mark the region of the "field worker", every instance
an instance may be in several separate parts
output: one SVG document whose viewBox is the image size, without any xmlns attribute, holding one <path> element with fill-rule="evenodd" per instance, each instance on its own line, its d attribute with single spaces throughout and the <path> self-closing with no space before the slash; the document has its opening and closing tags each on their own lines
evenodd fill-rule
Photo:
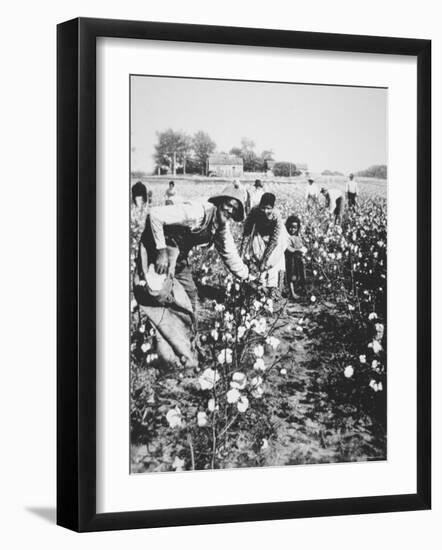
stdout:
<svg viewBox="0 0 442 550">
<path fill-rule="evenodd" d="M 244 192 L 229 185 L 220 194 L 213 196 L 206 201 L 191 201 L 179 204 L 153 207 L 147 217 L 145 227 L 140 242 L 136 273 L 134 279 L 134 295 L 151 323 L 157 330 L 157 352 L 166 363 L 195 365 L 197 361 L 192 342 L 195 330 L 197 295 L 197 291 L 188 257 L 190 251 L 197 245 L 213 243 L 227 268 L 239 279 L 247 279 L 250 272 L 238 253 L 229 225 L 231 220 L 235 222 L 243 221 L 245 197 Z M 158 279 L 164 286 L 157 291 L 161 295 L 166 295 L 159 308 L 152 300 L 151 288 L 160 286 Z M 167 286 L 171 287 L 171 291 L 167 295 Z"/>
<path fill-rule="evenodd" d="M 152 201 L 152 191 L 148 192 L 145 185 L 141 181 L 137 181 L 132 187 L 131 192 L 132 196 L 133 206 L 131 210 L 131 219 L 137 227 L 136 231 L 140 230 L 141 231 L 144 226 L 146 216 L 148 211 L 148 207 Z"/>
<path fill-rule="evenodd" d="M 349 178 L 346 184 L 346 195 L 348 203 L 349 208 L 353 208 L 352 209 L 356 208 L 356 203 L 358 192 L 358 184 L 356 180 L 354 178 L 354 174 L 350 173 L 352 174 L 349 174 Z"/>
<path fill-rule="evenodd" d="M 255 263 L 259 270 L 260 274 L 260 280 L 266 287 L 273 288 L 280 287 L 282 282 L 285 269 L 285 263 L 284 254 L 287 244 L 287 233 L 281 216 L 279 212 L 275 207 L 275 195 L 272 193 L 264 193 L 260 201 L 259 205 L 254 207 L 249 213 L 244 226 L 243 238 L 241 250 L 242 254 L 251 259 Z"/>
<path fill-rule="evenodd" d="M 309 177 L 307 181 L 307 186 L 305 195 L 307 203 L 307 208 L 310 209 L 317 205 L 320 191 L 318 186 L 313 178 Z"/>
<path fill-rule="evenodd" d="M 265 191 L 263 183 L 260 179 L 256 179 L 253 186 L 248 189 L 247 194 L 247 201 L 246 210 L 248 214 L 251 210 L 251 209 L 259 205 L 259 203 Z"/>
<path fill-rule="evenodd" d="M 334 216 L 334 223 L 336 224 L 341 223 L 344 206 L 344 192 L 338 189 L 333 188 L 329 189 L 321 188 L 320 192 L 325 198 L 325 206 Z"/>
<path fill-rule="evenodd" d="M 131 191 L 132 195 L 132 200 L 134 204 L 137 208 L 143 208 L 147 201 L 147 190 L 145 185 L 141 181 L 137 181 L 132 187 Z"/>
<path fill-rule="evenodd" d="M 167 189 L 165 193 L 165 205 L 172 205 L 177 203 L 180 202 L 176 193 L 174 181 L 170 181 Z"/>
<path fill-rule="evenodd" d="M 305 293 L 305 271 L 303 257 L 306 249 L 300 235 L 301 223 L 300 219 L 295 215 L 290 215 L 285 224 L 288 235 L 288 241 L 287 248 L 285 252 L 286 278 L 288 284 L 291 297 L 295 299 L 299 297 L 296 292 L 298 288 L 301 293 Z"/>
</svg>

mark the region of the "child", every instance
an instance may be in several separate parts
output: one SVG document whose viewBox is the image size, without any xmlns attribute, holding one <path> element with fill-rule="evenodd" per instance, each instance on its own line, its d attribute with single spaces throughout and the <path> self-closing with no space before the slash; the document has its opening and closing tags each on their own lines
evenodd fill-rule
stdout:
<svg viewBox="0 0 442 550">
<path fill-rule="evenodd" d="M 305 272 L 303 260 L 303 254 L 305 250 L 302 239 L 300 236 L 300 231 L 301 223 L 299 219 L 295 214 L 288 217 L 286 223 L 286 227 L 288 235 L 288 245 L 285 253 L 286 271 L 287 281 L 291 297 L 295 299 L 299 297 L 295 291 L 299 289 L 303 294 L 305 289 Z"/>
</svg>

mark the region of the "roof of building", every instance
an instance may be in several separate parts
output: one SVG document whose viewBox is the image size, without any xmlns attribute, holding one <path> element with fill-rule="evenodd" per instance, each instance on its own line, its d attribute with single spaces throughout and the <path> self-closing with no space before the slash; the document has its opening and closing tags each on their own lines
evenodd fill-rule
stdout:
<svg viewBox="0 0 442 550">
<path fill-rule="evenodd" d="M 228 165 L 243 165 L 243 159 L 240 157 L 235 156 L 231 155 L 220 154 L 216 154 L 214 155 L 210 155 L 209 158 L 209 164 Z"/>
</svg>

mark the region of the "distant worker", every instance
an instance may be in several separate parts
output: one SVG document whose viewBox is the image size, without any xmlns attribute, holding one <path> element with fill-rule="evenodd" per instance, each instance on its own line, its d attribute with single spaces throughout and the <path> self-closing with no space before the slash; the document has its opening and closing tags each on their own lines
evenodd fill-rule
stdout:
<svg viewBox="0 0 442 550">
<path fill-rule="evenodd" d="M 132 187 L 131 191 L 132 195 L 132 200 L 135 206 L 140 209 L 147 203 L 147 190 L 145 185 L 141 181 L 137 181 Z"/>
<path fill-rule="evenodd" d="M 246 209 L 249 213 L 254 207 L 258 206 L 262 197 L 264 193 L 264 185 L 260 179 L 256 179 L 253 186 L 248 189 L 247 194 L 247 198 Z"/>
<path fill-rule="evenodd" d="M 165 193 L 165 205 L 170 205 L 177 204 L 181 202 L 182 202 L 178 195 L 177 194 L 175 189 L 175 185 L 174 181 L 170 181 L 167 189 Z"/>
<path fill-rule="evenodd" d="M 355 209 L 357 205 L 356 201 L 358 193 L 358 182 L 354 179 L 354 175 L 355 174 L 351 173 L 348 180 L 346 184 L 346 195 L 348 203 L 349 208 Z"/>
<path fill-rule="evenodd" d="M 307 203 L 307 208 L 310 209 L 318 204 L 318 200 L 320 191 L 318 186 L 313 178 L 309 177 L 307 181 L 307 186 L 305 195 Z"/>
<path fill-rule="evenodd" d="M 329 189 L 321 188 L 320 192 L 325 198 L 325 208 L 329 210 L 334 216 L 334 223 L 336 224 L 341 223 L 344 207 L 344 192 L 338 189 L 333 188 Z"/>
</svg>

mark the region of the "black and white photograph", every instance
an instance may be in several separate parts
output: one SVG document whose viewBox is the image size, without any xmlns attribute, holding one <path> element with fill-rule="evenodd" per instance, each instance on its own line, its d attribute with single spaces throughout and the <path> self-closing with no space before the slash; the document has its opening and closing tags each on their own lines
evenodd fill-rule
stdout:
<svg viewBox="0 0 442 550">
<path fill-rule="evenodd" d="M 163 472 L 304 465 L 387 460 L 387 291 L 388 89 L 350 86 L 130 75 L 130 186 L 128 190 L 130 265 L 130 470 L 131 474 Z"/>
</svg>

